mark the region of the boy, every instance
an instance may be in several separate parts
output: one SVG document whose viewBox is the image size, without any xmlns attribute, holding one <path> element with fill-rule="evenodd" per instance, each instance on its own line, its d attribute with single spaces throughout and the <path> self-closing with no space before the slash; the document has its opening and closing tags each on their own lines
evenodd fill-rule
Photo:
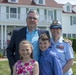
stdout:
<svg viewBox="0 0 76 75">
<path fill-rule="evenodd" d="M 40 69 L 40 75 L 63 75 L 62 70 L 62 68 L 59 60 L 57 56 L 54 52 L 51 51 L 52 48 L 50 46 L 51 42 L 50 41 L 50 37 L 46 34 L 42 34 L 39 38 L 39 47 L 41 51 L 41 55 L 39 63 Z"/>
</svg>

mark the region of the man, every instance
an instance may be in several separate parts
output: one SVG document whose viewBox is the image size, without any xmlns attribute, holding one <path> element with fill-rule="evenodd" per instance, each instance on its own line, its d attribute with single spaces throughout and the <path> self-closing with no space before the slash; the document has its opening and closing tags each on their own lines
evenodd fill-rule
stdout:
<svg viewBox="0 0 76 75">
<path fill-rule="evenodd" d="M 73 75 L 73 73 L 71 67 L 73 63 L 74 54 L 73 51 L 72 47 L 69 43 L 65 41 L 61 35 L 62 33 L 62 27 L 61 23 L 56 20 L 54 20 L 50 26 L 50 30 L 52 35 L 51 43 L 52 41 L 52 49 L 55 53 L 56 51 L 56 53 L 59 57 L 62 67 L 63 71 L 63 75 Z"/>
<path fill-rule="evenodd" d="M 39 16 L 37 12 L 38 11 L 32 10 L 34 11 L 30 11 L 28 12 L 26 20 L 27 26 L 18 30 L 14 30 L 9 44 L 7 48 L 7 56 L 11 70 L 11 75 L 12 75 L 12 68 L 16 61 L 19 60 L 19 50 L 18 46 L 19 48 L 19 43 L 24 39 L 25 39 L 31 42 L 34 47 L 34 49 L 33 53 L 34 59 L 38 61 L 39 59 L 40 54 L 38 44 L 38 39 L 41 34 L 44 33 L 48 34 L 49 37 L 49 33 L 47 31 L 43 30 L 41 30 L 37 29 L 37 27 Z"/>
</svg>

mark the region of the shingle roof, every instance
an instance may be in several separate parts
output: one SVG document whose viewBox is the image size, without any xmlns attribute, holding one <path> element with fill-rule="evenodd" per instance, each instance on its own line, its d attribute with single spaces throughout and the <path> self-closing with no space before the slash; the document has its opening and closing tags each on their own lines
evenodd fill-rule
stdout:
<svg viewBox="0 0 76 75">
<path fill-rule="evenodd" d="M 45 0 L 46 2 L 45 3 L 47 4 L 43 5 L 39 5 L 37 4 L 32 0 L 19 0 L 19 3 L 15 3 L 16 4 L 21 5 L 31 5 L 38 6 L 42 6 L 51 7 L 62 8 L 62 5 L 57 3 L 56 1 L 52 0 Z M 0 3 L 8 3 L 6 4 L 10 3 L 8 4 L 14 4 L 14 3 L 7 2 L 9 1 L 7 0 L 0 0 Z"/>
</svg>

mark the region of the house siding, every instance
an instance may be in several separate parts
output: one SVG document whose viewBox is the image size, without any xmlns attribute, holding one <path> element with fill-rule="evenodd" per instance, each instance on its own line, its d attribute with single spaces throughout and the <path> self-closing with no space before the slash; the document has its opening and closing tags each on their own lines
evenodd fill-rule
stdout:
<svg viewBox="0 0 76 75">
<path fill-rule="evenodd" d="M 71 25 L 70 18 L 70 16 L 76 16 L 75 9 L 76 7 L 73 7 L 73 11 L 74 9 L 73 14 L 71 10 L 70 14 L 69 12 L 65 13 L 66 9 L 66 6 L 69 5 L 70 5 L 71 9 L 72 10 L 72 7 L 70 3 L 68 3 L 64 5 L 59 4 L 57 3 L 53 0 L 45 0 L 45 5 L 40 5 L 38 4 L 38 0 L 34 0 L 37 2 L 35 2 L 31 0 L 25 1 L 27 0 L 19 0 L 18 3 L 11 3 L 6 1 L 8 0 L 4 0 L 2 3 L 2 0 L 0 0 L 0 48 L 3 49 L 5 45 L 6 44 L 7 44 L 8 35 L 7 34 L 13 31 L 14 28 L 20 28 L 26 26 L 26 22 L 27 12 L 32 9 L 33 11 L 34 9 L 37 10 L 40 16 L 39 18 L 39 22 L 38 27 L 41 28 L 49 30 L 49 28 L 51 21 L 56 19 L 62 23 L 63 30 L 62 28 L 63 34 L 68 34 L 66 35 L 70 34 L 73 35 L 71 34 L 76 34 L 76 25 Z M 7 13 L 6 11 L 6 7 L 13 8 L 17 8 L 17 14 L 12 14 L 18 18 L 10 18 L 11 13 Z M 54 13 L 51 15 L 53 16 L 49 16 L 49 11 Z M 64 13 L 63 11 L 64 8 Z M 63 5 L 63 9 L 62 7 Z"/>
</svg>

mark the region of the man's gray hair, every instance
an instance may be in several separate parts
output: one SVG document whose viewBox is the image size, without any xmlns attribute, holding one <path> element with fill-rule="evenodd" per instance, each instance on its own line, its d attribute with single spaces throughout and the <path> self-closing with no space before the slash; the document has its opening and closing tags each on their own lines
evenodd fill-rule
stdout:
<svg viewBox="0 0 76 75">
<path fill-rule="evenodd" d="M 27 14 L 27 18 L 28 17 L 29 13 L 36 13 L 37 14 L 37 18 L 39 18 L 39 15 L 37 11 L 35 10 L 30 10 Z"/>
</svg>

